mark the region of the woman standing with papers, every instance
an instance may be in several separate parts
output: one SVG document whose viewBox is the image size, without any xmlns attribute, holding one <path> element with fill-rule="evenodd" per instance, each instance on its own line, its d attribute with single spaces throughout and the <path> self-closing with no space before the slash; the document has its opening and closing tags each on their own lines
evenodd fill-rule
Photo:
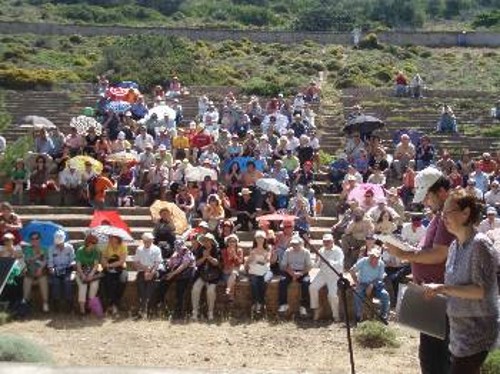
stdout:
<svg viewBox="0 0 500 374">
<path fill-rule="evenodd" d="M 448 231 L 456 236 L 456 240 L 451 244 L 446 264 L 444 285 L 434 283 L 425 285 L 426 291 L 429 296 L 442 294 L 448 297 L 447 306 L 447 311 L 450 327 L 450 341 L 449 348 L 452 355 L 450 374 L 466 373 L 471 374 L 479 374 L 481 366 L 496 341 L 498 332 L 498 291 L 496 274 L 497 260 L 491 240 L 485 235 L 476 231 L 475 226 L 480 222 L 482 205 L 474 196 L 468 195 L 464 189 L 459 189 L 451 192 L 445 204 L 443 212 L 444 222 Z"/>
</svg>

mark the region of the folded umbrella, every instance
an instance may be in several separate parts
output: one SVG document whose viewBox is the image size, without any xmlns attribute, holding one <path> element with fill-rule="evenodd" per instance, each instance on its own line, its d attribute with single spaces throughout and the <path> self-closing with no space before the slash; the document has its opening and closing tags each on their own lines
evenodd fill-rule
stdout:
<svg viewBox="0 0 500 374">
<path fill-rule="evenodd" d="M 164 209 L 169 210 L 170 218 L 175 227 L 176 234 L 180 235 L 184 233 L 189 227 L 185 212 L 180 209 L 176 204 L 169 202 L 160 200 L 156 200 L 150 207 L 151 217 L 152 215 L 153 220 L 158 220 L 160 217 L 160 212 Z"/>
<path fill-rule="evenodd" d="M 265 191 L 271 192 L 277 195 L 288 195 L 289 193 L 289 187 L 285 184 L 284 184 L 273 178 L 261 178 L 256 181 L 256 186 L 261 189 Z"/>
<path fill-rule="evenodd" d="M 23 226 L 23 227 L 20 231 L 22 238 L 25 242 L 30 242 L 30 236 L 34 233 L 39 233 L 41 238 L 41 244 L 43 248 L 48 248 L 54 244 L 54 234 L 58 231 L 63 231 L 65 234 L 67 240 L 68 236 L 63 226 L 60 225 L 51 221 L 42 221 L 34 220 Z"/>
</svg>

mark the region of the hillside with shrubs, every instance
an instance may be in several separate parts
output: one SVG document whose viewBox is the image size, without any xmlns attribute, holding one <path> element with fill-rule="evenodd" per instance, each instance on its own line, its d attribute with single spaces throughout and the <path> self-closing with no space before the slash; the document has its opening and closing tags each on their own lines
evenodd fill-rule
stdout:
<svg viewBox="0 0 500 374">
<path fill-rule="evenodd" d="M 221 28 L 255 28 L 315 31 L 319 30 L 348 31 L 358 26 L 366 30 L 393 28 L 470 29 L 481 28 L 500 29 L 500 0 L 251 0 L 55 0 L 0 0 L 0 20 L 7 21 L 70 23 L 87 24 L 117 24 L 137 26 L 163 26 Z"/>
</svg>

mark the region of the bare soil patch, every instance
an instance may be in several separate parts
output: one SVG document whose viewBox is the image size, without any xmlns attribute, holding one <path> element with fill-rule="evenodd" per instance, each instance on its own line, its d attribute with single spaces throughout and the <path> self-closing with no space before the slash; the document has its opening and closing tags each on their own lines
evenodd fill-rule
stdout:
<svg viewBox="0 0 500 374">
<path fill-rule="evenodd" d="M 46 346 L 53 354 L 57 365 L 96 366 L 138 366 L 219 370 L 245 368 L 260 369 L 293 370 L 301 372 L 349 373 L 349 360 L 347 351 L 346 330 L 341 324 L 315 324 L 311 322 L 279 322 L 259 321 L 255 322 L 185 323 L 175 323 L 159 320 L 146 320 L 136 321 L 125 319 L 116 321 L 109 319 L 98 321 L 94 319 L 79 320 L 71 317 L 57 316 L 52 319 L 38 319 L 22 322 L 14 322 L 0 327 L 0 333 L 8 333 L 25 336 Z M 401 343 L 399 348 L 364 349 L 355 344 L 355 357 L 358 373 L 410 374 L 419 373 L 417 355 L 418 333 L 392 324 Z"/>
</svg>

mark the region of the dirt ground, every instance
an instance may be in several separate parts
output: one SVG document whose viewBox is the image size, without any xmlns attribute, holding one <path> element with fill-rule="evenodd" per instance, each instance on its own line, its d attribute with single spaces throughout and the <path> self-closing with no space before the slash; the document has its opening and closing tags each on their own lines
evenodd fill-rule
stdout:
<svg viewBox="0 0 500 374">
<path fill-rule="evenodd" d="M 57 365 L 128 366 L 138 366 L 222 370 L 242 368 L 283 370 L 290 369 L 306 373 L 350 373 L 346 339 L 346 330 L 342 325 L 325 323 L 319 325 L 312 322 L 271 322 L 267 321 L 247 322 L 224 322 L 209 324 L 203 322 L 189 323 L 175 323 L 159 320 L 145 321 L 134 321 L 130 319 L 112 320 L 79 319 L 57 315 L 52 319 L 38 319 L 22 322 L 13 322 L 0 327 L 0 332 L 24 336 L 45 345 L 52 353 Z M 399 348 L 364 349 L 355 344 L 355 357 L 357 373 L 362 374 L 382 373 L 387 374 L 415 374 L 419 372 L 417 355 L 418 333 L 392 324 L 401 343 Z"/>
</svg>

